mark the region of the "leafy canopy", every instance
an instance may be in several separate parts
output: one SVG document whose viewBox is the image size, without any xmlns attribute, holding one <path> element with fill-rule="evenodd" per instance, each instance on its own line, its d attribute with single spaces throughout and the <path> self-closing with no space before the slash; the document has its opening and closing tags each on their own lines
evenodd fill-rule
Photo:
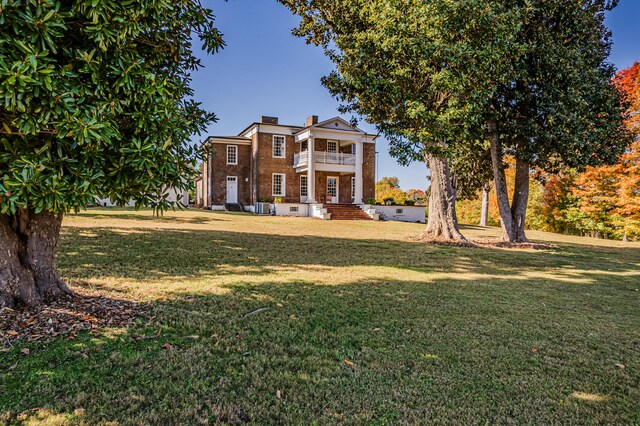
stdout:
<svg viewBox="0 0 640 426">
<path fill-rule="evenodd" d="M 479 128 L 479 111 L 483 111 L 489 98 L 493 95 L 497 76 L 510 72 L 514 57 L 520 53 L 514 42 L 519 25 L 520 7 L 508 8 L 497 2 L 474 0 L 457 1 L 441 0 L 422 1 L 410 0 L 279 0 L 302 18 L 299 28 L 293 33 L 306 38 L 307 42 L 322 46 L 336 66 L 336 70 L 323 79 L 323 83 L 342 104 L 342 111 L 364 116 L 390 139 L 390 154 L 404 164 L 415 160 L 424 161 L 426 153 L 445 156 L 450 153 L 449 147 L 459 142 L 465 131 L 476 132 Z M 467 136 L 472 141 L 477 139 Z"/>
<path fill-rule="evenodd" d="M 117 2 L 89 0 L 62 1 L 48 0 L 3 0 L 0 13 L 0 213 L 9 214 L 21 209 L 64 211 L 81 208 L 98 196 L 109 197 L 122 204 L 134 198 L 137 206 L 147 205 L 161 210 L 170 207 L 163 191 L 168 187 L 185 188 L 199 153 L 189 142 L 190 135 L 200 133 L 216 116 L 205 111 L 192 98 L 190 74 L 202 65 L 192 50 L 193 37 L 199 38 L 205 51 L 212 54 L 224 45 L 221 35 L 213 25 L 214 15 L 194 0 L 126 0 Z"/>
</svg>

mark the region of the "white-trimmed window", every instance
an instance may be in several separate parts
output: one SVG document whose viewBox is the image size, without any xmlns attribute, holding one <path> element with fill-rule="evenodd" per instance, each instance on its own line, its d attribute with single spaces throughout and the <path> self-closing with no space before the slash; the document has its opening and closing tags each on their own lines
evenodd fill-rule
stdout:
<svg viewBox="0 0 640 426">
<path fill-rule="evenodd" d="M 353 198 L 355 199 L 356 179 L 355 177 L 351 177 L 351 198 Z"/>
<path fill-rule="evenodd" d="M 308 176 L 306 175 L 301 175 L 300 178 L 300 197 L 308 197 Z"/>
<path fill-rule="evenodd" d="M 327 152 L 333 153 L 337 153 L 338 151 L 338 141 L 332 140 L 328 140 L 327 143 Z"/>
<path fill-rule="evenodd" d="M 356 154 L 357 147 L 355 143 L 351 144 L 351 154 Z"/>
<path fill-rule="evenodd" d="M 275 173 L 272 176 L 272 196 L 285 196 L 285 187 L 286 181 L 285 183 L 286 178 L 285 174 Z"/>
<path fill-rule="evenodd" d="M 285 158 L 286 154 L 286 140 L 285 136 L 279 135 L 273 135 L 273 146 L 272 153 L 274 158 Z"/>
<path fill-rule="evenodd" d="M 301 142 L 301 152 L 304 152 L 308 150 L 308 142 L 309 141 L 305 140 Z"/>
<path fill-rule="evenodd" d="M 230 165 L 237 165 L 238 163 L 238 146 L 236 145 L 227 145 L 227 164 Z"/>
</svg>

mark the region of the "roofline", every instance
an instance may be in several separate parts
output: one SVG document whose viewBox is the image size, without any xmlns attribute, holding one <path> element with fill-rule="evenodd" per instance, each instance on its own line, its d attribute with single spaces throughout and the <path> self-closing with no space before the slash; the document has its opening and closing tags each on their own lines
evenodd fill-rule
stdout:
<svg viewBox="0 0 640 426">
<path fill-rule="evenodd" d="M 251 138 L 244 137 L 240 136 L 208 136 L 207 139 L 229 139 L 236 140 L 251 141 Z"/>
<path fill-rule="evenodd" d="M 298 125 L 292 125 L 276 124 L 266 123 L 254 122 L 250 124 L 240 132 L 238 133 L 238 137 L 239 136 L 245 133 L 254 126 L 256 125 L 260 125 L 277 126 L 282 127 L 295 128 L 299 129 L 303 127 Z"/>
<path fill-rule="evenodd" d="M 293 134 L 296 135 L 310 128 L 314 128 L 315 127 L 320 128 L 320 125 L 324 124 L 333 120 L 339 120 L 351 127 L 355 129 L 355 131 L 359 132 L 364 135 L 369 136 L 374 136 L 377 138 L 378 135 L 374 135 L 366 133 L 356 126 L 352 126 L 352 124 L 348 122 L 340 116 L 336 116 L 331 118 L 309 126 L 305 126 Z M 331 129 L 329 130 L 344 131 L 351 131 L 353 130 L 335 129 Z"/>
</svg>

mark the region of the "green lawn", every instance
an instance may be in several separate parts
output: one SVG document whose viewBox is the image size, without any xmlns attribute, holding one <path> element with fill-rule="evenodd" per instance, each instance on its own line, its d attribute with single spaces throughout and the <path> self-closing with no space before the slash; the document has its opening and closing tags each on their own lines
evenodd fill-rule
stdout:
<svg viewBox="0 0 640 426">
<path fill-rule="evenodd" d="M 66 217 L 58 260 L 63 275 L 72 286 L 89 286 L 110 297 L 150 303 L 150 312 L 132 328 L 104 330 L 100 335 L 82 334 L 78 339 L 29 344 L 30 356 L 21 355 L 22 346 L 0 351 L 0 423 L 97 424 L 203 424 L 207 423 L 328 424 L 486 423 L 585 424 L 640 423 L 640 245 L 530 232 L 532 239 L 557 245 L 556 249 L 530 251 L 429 245 L 411 240 L 425 225 L 390 222 L 339 222 L 193 211 L 172 213 L 156 220 L 149 212 L 94 209 Z M 468 226 L 462 230 L 470 238 L 497 237 L 499 230 Z M 132 337 L 156 335 L 160 337 L 135 341 Z"/>
</svg>

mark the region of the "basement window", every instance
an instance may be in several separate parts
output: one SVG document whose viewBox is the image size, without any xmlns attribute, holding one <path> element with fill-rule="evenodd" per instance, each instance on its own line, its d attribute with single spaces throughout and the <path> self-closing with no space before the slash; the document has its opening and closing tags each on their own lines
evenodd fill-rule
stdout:
<svg viewBox="0 0 640 426">
<path fill-rule="evenodd" d="M 397 208 L 396 210 L 396 214 L 404 214 L 404 209 L 402 208 Z"/>
<path fill-rule="evenodd" d="M 299 207 L 297 206 L 290 206 L 290 209 L 289 209 L 291 213 L 298 213 L 299 211 Z"/>
</svg>

